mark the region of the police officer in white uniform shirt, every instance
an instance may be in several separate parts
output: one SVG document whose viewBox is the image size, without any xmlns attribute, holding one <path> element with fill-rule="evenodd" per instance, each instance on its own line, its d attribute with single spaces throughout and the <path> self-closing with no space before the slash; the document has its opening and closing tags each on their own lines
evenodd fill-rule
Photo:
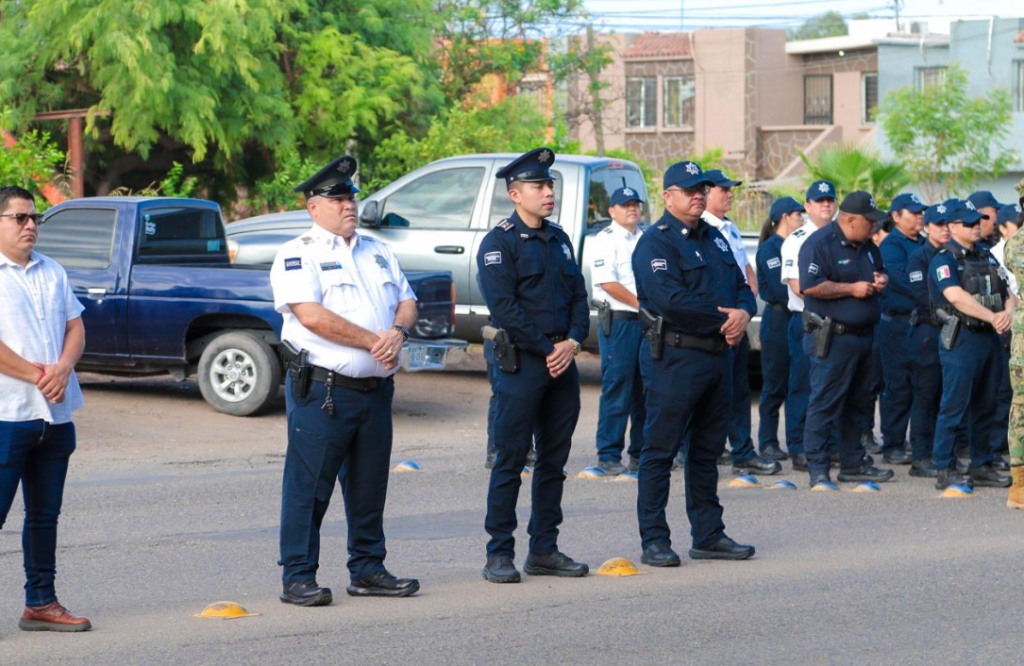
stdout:
<svg viewBox="0 0 1024 666">
<path fill-rule="evenodd" d="M 601 355 L 602 389 L 596 438 L 599 468 L 607 475 L 638 472 L 646 415 L 643 384 L 639 366 L 639 351 L 642 337 L 631 256 L 642 233 L 638 228 L 641 219 L 643 202 L 638 191 L 625 186 L 613 191 L 608 212 L 612 223 L 587 240 L 587 255 L 590 262 L 594 301 L 599 311 L 599 347 Z M 622 463 L 627 427 L 629 431 L 629 467 Z"/>
<path fill-rule="evenodd" d="M 71 414 L 84 405 L 74 367 L 84 351 L 85 331 L 81 316 L 84 309 L 72 292 L 65 270 L 57 262 L 35 251 L 43 218 L 36 211 L 33 195 L 19 186 L 0 187 L 0 528 L 4 525 L 20 485 L 26 510 L 22 535 L 25 574 L 25 609 L 18 625 L 24 630 L 75 632 L 92 628 L 88 619 L 72 615 L 59 603 L 55 590 L 57 527 L 70 457 L 76 448 L 76 434 Z"/>
<path fill-rule="evenodd" d="M 835 185 L 828 181 L 820 180 L 811 184 L 807 191 L 805 207 L 808 219 L 803 226 L 790 234 L 783 243 L 781 250 L 782 267 L 780 280 L 787 285 L 789 312 L 797 314 L 802 313 L 805 307 L 799 289 L 799 252 L 804 243 L 812 233 L 831 222 L 837 211 Z M 787 419 L 794 418 L 794 433 L 803 438 L 806 411 L 810 393 L 809 360 L 803 350 L 802 342 L 804 335 L 802 316 L 792 316 L 789 323 L 790 376 L 787 397 Z M 793 470 L 798 471 L 808 471 L 807 461 L 803 453 L 792 457 Z M 802 440 L 788 445 L 796 444 L 802 450 Z"/>
<path fill-rule="evenodd" d="M 280 543 L 284 602 L 305 606 L 320 606 L 332 603 L 331 589 L 317 585 L 316 574 L 319 564 L 320 529 L 336 480 L 340 480 L 345 503 L 351 585 L 346 589 L 351 596 L 408 596 L 420 589 L 417 579 L 397 579 L 384 568 L 385 542 L 382 523 L 392 449 L 392 422 L 393 374 L 398 370 L 401 348 L 417 318 L 415 297 L 390 248 L 385 243 L 358 233 L 357 188 L 351 179 L 357 169 L 356 159 L 346 155 L 333 161 L 295 189 L 306 196 L 306 207 L 315 224 L 305 234 L 281 246 L 270 272 L 276 310 L 283 314 L 282 343 L 288 367 L 286 385 L 288 444 L 284 470 Z"/>
</svg>

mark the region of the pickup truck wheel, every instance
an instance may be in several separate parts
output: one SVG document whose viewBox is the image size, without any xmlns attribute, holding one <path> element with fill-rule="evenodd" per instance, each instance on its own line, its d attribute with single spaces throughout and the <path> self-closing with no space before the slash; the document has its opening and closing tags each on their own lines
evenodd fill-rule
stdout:
<svg viewBox="0 0 1024 666">
<path fill-rule="evenodd" d="M 218 411 L 237 416 L 247 416 L 255 414 L 266 408 L 276 396 L 281 380 L 281 364 L 270 346 L 260 339 L 247 333 L 232 332 L 219 335 L 208 344 L 201 355 L 198 367 L 199 386 L 204 399 Z"/>
</svg>

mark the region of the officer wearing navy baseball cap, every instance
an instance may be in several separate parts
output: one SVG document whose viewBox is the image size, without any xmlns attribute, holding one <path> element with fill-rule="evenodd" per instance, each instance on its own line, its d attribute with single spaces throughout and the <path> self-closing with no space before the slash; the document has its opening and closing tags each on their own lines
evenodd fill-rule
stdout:
<svg viewBox="0 0 1024 666">
<path fill-rule="evenodd" d="M 906 451 L 906 438 L 914 397 L 911 384 L 911 361 L 906 342 L 910 328 L 909 319 L 915 305 L 908 269 L 910 257 L 926 242 L 922 235 L 924 205 L 915 194 L 903 193 L 892 199 L 891 214 L 894 226 L 879 248 L 889 279 L 888 287 L 881 294 L 882 316 L 878 328 L 881 373 L 884 381 L 879 407 L 883 442 L 883 461 L 890 464 L 911 464 L 911 454 Z"/>
<path fill-rule="evenodd" d="M 933 460 L 938 471 L 936 488 L 941 490 L 957 484 L 972 486 L 1009 487 L 1011 478 L 1001 474 L 993 463 L 992 428 L 998 410 L 997 397 L 1001 380 L 1002 346 L 998 336 L 1009 331 L 1017 300 L 1008 289 L 1003 277 L 1003 270 L 987 248 L 979 243 L 981 232 L 980 223 L 986 216 L 970 201 L 952 199 L 944 202 L 951 239 L 935 256 L 928 268 L 931 300 L 943 325 L 939 355 L 943 370 L 943 388 L 933 448 Z M 966 425 L 970 430 L 970 471 L 967 477 L 958 472 L 954 447 L 957 431 Z"/>
<path fill-rule="evenodd" d="M 990 191 L 983 190 L 972 193 L 967 199 L 965 203 L 970 203 L 977 212 L 988 217 L 983 217 L 981 223 L 981 242 L 989 251 L 999 240 L 995 231 L 995 225 L 999 209 L 1003 206 Z"/>
</svg>

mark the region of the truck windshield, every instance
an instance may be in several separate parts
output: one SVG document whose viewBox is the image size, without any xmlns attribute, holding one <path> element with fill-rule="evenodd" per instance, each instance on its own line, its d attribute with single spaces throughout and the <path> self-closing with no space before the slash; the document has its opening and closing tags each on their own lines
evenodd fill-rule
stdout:
<svg viewBox="0 0 1024 666">
<path fill-rule="evenodd" d="M 587 233 L 591 234 L 601 230 L 611 222 L 608 213 L 611 194 L 617 189 L 623 187 L 633 188 L 647 200 L 646 185 L 642 174 L 639 170 L 623 167 L 619 167 L 612 165 L 598 168 L 591 171 L 589 179 L 587 210 Z M 649 206 L 645 203 L 641 220 L 641 225 L 645 226 L 649 224 L 650 218 Z"/>
</svg>

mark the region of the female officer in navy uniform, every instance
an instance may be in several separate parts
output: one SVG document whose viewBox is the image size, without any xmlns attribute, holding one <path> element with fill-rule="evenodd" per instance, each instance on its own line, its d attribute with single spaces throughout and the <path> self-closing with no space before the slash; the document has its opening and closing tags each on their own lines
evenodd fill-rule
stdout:
<svg viewBox="0 0 1024 666">
<path fill-rule="evenodd" d="M 789 431 L 796 427 L 796 420 L 790 418 L 787 410 L 787 446 L 789 455 L 781 449 L 778 437 L 779 412 L 786 399 L 789 376 L 789 360 L 788 329 L 791 314 L 787 307 L 788 296 L 787 289 L 781 279 L 781 246 L 786 237 L 803 224 L 804 206 L 790 196 L 775 200 L 770 210 L 768 219 L 762 227 L 760 242 L 756 256 L 756 272 L 760 295 L 766 304 L 760 325 L 761 359 L 763 383 L 759 404 L 759 427 L 758 438 L 761 457 L 770 460 L 786 460 L 790 455 L 803 457 L 803 449 L 800 436 Z"/>
</svg>

